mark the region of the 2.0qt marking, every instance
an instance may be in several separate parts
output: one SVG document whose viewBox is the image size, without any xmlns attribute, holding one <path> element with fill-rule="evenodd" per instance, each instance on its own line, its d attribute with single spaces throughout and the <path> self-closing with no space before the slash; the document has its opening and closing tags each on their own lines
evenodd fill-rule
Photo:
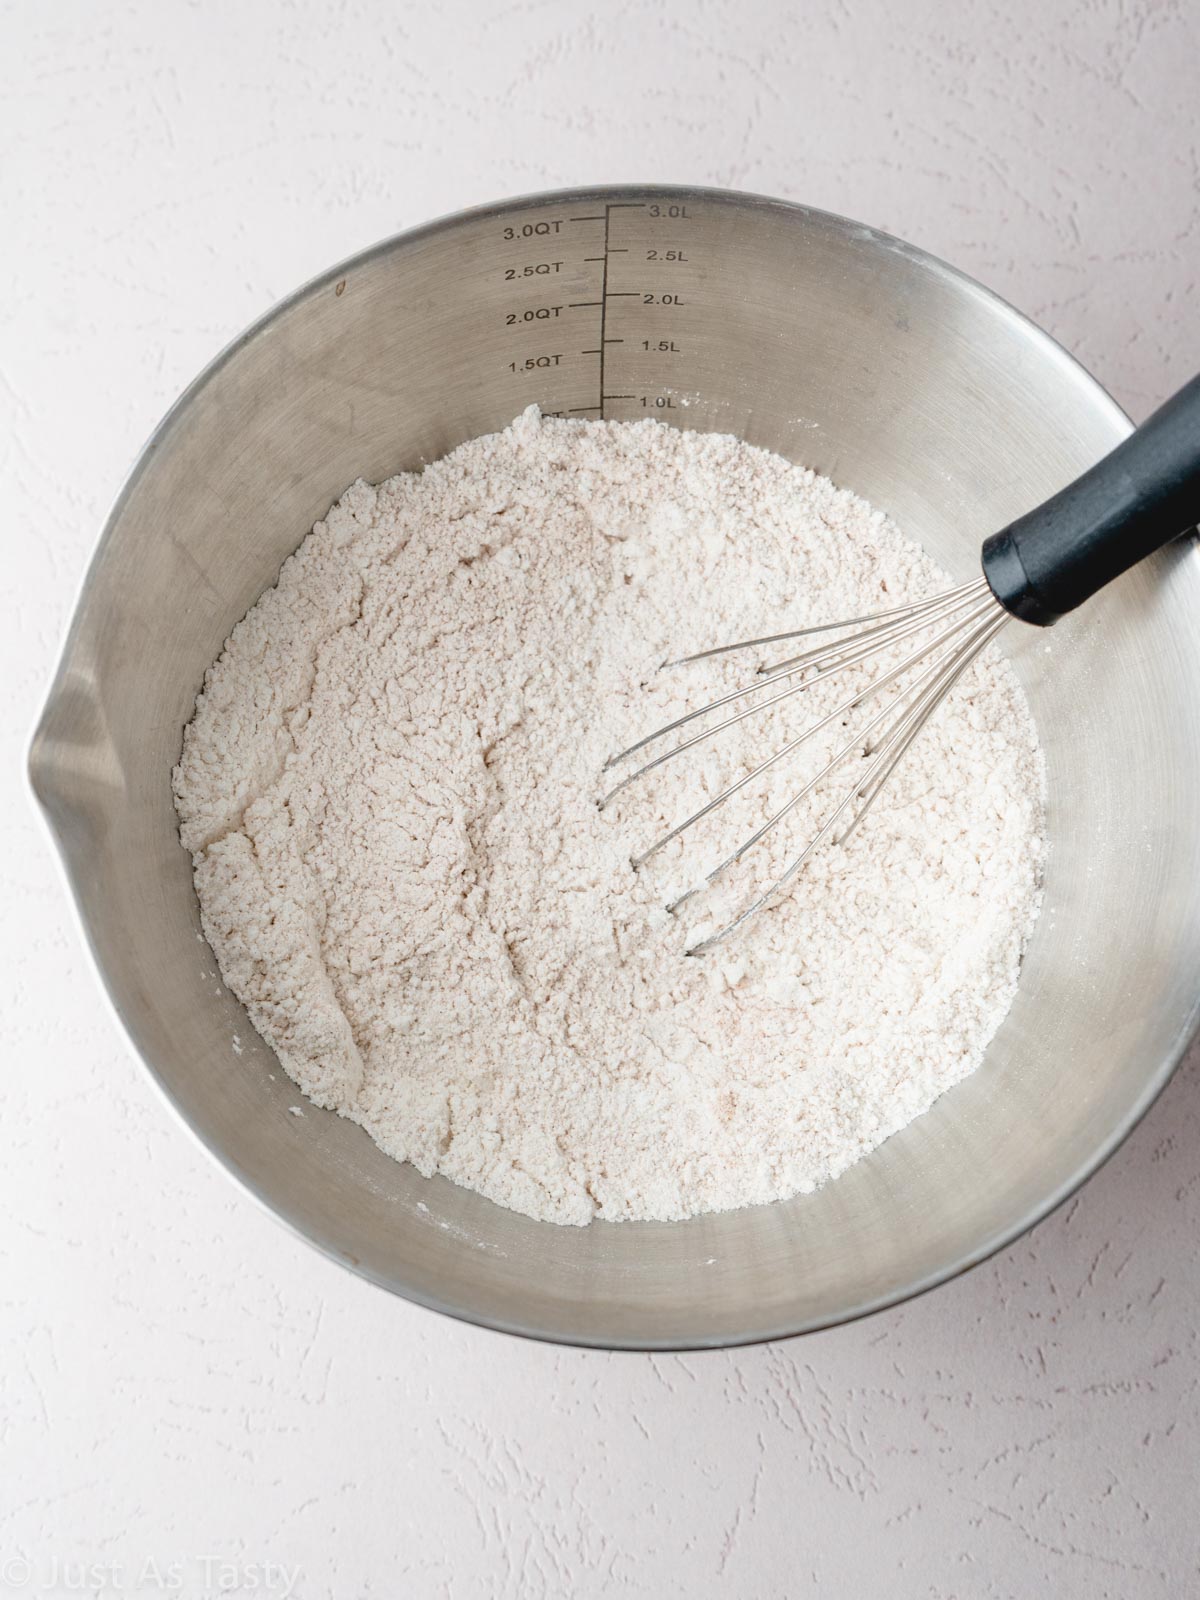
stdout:
<svg viewBox="0 0 1200 1600">
<path fill-rule="evenodd" d="M 505 321 L 507 326 L 513 326 L 522 323 L 553 320 L 559 317 L 565 307 L 561 305 L 530 308 L 522 312 L 511 312 L 506 314 Z"/>
</svg>

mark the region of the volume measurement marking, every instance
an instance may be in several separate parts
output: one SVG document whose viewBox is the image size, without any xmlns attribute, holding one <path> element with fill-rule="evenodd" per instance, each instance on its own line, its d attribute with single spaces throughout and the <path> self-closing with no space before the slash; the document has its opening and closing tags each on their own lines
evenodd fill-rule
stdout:
<svg viewBox="0 0 1200 1600">
<path fill-rule="evenodd" d="M 689 214 L 686 206 L 646 202 L 607 202 L 602 211 L 510 225 L 502 231 L 505 241 L 552 240 L 560 249 L 567 244 L 570 225 L 603 226 L 602 237 L 591 245 L 594 253 L 582 256 L 582 262 L 600 267 L 599 279 L 589 300 L 531 307 L 506 313 L 506 326 L 556 323 L 569 310 L 596 310 L 599 317 L 593 343 L 578 353 L 597 359 L 595 401 L 550 414 L 591 414 L 606 419 L 608 403 L 641 401 L 642 406 L 657 409 L 674 408 L 675 400 L 664 394 L 627 393 L 610 389 L 613 347 L 622 346 L 648 354 L 678 355 L 681 349 L 674 339 L 624 337 L 608 333 L 611 300 L 624 299 L 668 313 L 688 303 L 681 294 L 637 289 L 617 290 L 611 286 L 610 261 L 620 255 L 635 255 L 640 260 L 672 265 L 688 263 L 690 253 L 680 248 L 646 247 L 635 230 L 633 245 L 620 245 L 614 212 L 639 209 L 653 219 L 687 221 Z M 505 269 L 504 280 L 556 277 L 570 269 L 566 259 L 539 261 Z M 561 367 L 569 356 L 561 351 L 545 352 L 508 363 L 512 373 Z M 626 334 L 635 335 L 642 330 L 626 323 Z"/>
<path fill-rule="evenodd" d="M 608 336 L 607 331 L 608 304 L 610 299 L 635 295 L 640 292 L 609 290 L 609 261 L 612 256 L 630 253 L 628 247 L 614 245 L 611 241 L 612 215 L 614 211 L 630 209 L 645 209 L 645 203 L 606 203 L 603 214 L 569 219 L 573 222 L 604 222 L 603 255 L 583 257 L 586 262 L 600 262 L 602 270 L 599 302 L 579 302 L 580 307 L 597 304 L 600 313 L 598 345 L 582 350 L 581 354 L 598 356 L 597 400 L 595 404 L 571 408 L 573 413 L 598 412 L 601 419 L 606 418 L 606 402 L 636 398 L 608 392 L 606 388 L 606 355 L 609 346 L 624 343 L 624 339 Z"/>
</svg>

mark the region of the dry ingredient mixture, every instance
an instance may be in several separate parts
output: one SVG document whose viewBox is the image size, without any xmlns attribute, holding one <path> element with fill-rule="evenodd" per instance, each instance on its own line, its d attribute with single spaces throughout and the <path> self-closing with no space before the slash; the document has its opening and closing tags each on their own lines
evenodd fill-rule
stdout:
<svg viewBox="0 0 1200 1600">
<path fill-rule="evenodd" d="M 990 651 L 965 675 L 846 848 L 821 848 L 778 901 L 711 954 L 687 959 L 684 949 L 737 912 L 789 862 L 845 787 L 822 786 L 723 883 L 670 916 L 664 909 L 807 781 L 834 747 L 817 738 L 635 874 L 630 857 L 867 680 L 865 667 L 795 698 L 666 765 L 600 814 L 604 759 L 647 732 L 744 681 L 762 658 L 738 656 L 662 671 L 661 662 L 707 645 L 867 612 L 946 588 L 947 578 L 878 512 L 814 474 L 731 438 L 639 425 L 548 420 L 532 408 L 503 433 L 474 440 L 421 472 L 349 488 L 234 632 L 206 678 L 174 778 L 183 844 L 192 853 L 204 927 L 226 980 L 296 1083 L 317 1103 L 359 1121 L 386 1152 L 537 1218 L 579 1225 L 595 1217 L 671 1219 L 790 1196 L 832 1179 L 974 1069 L 1014 996 L 1020 956 L 1038 909 L 1042 856 L 1042 764 L 1029 712 L 1008 666 Z"/>
</svg>

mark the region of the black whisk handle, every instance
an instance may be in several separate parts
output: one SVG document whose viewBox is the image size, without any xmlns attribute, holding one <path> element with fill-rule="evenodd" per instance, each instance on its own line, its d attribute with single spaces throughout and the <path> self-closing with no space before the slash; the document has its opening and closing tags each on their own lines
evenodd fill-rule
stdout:
<svg viewBox="0 0 1200 1600">
<path fill-rule="evenodd" d="M 1041 626 L 1054 623 L 1123 572 L 1200 521 L 1200 375 L 1169 400 L 1108 456 L 1054 497 L 984 541 L 982 556 L 983 572 L 998 601 L 1016 617 Z"/>
</svg>

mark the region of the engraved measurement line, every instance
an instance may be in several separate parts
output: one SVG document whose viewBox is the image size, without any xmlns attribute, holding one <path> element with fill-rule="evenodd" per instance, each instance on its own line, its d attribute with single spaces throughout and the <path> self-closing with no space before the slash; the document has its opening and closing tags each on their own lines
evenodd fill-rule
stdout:
<svg viewBox="0 0 1200 1600">
<path fill-rule="evenodd" d="M 604 216 L 604 249 L 601 292 L 600 345 L 599 360 L 599 388 L 601 417 L 604 418 L 605 386 L 605 348 L 608 278 L 609 241 L 611 206 L 606 204 Z"/>
<path fill-rule="evenodd" d="M 607 305 L 610 294 L 608 283 L 608 268 L 610 255 L 630 253 L 629 247 L 618 247 L 610 244 L 611 212 L 616 209 L 644 209 L 644 203 L 630 202 L 614 202 L 605 204 L 604 215 L 604 249 L 602 273 L 598 388 L 599 386 L 599 406 L 585 408 L 589 410 L 598 410 L 601 418 L 605 417 L 605 404 L 610 400 L 635 398 L 631 396 L 610 394 L 605 390 L 607 346 L 624 343 L 625 339 L 607 336 Z M 613 292 L 613 297 L 626 297 L 630 292 Z"/>
</svg>

